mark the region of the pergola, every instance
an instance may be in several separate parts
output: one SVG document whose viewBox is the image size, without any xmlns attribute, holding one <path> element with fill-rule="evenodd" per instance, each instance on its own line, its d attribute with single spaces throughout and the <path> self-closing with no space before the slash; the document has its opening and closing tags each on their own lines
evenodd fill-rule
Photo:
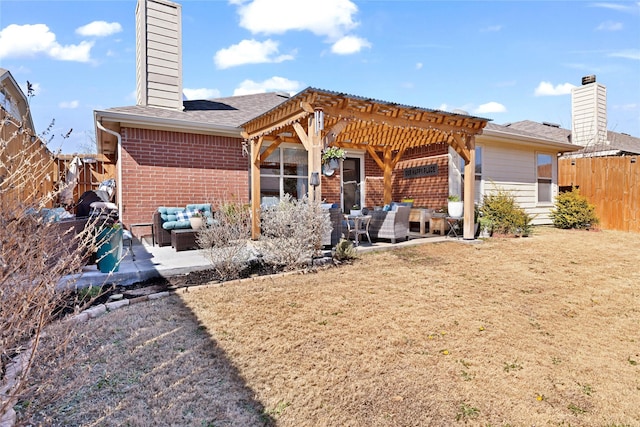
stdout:
<svg viewBox="0 0 640 427">
<path fill-rule="evenodd" d="M 313 88 L 307 88 L 276 107 L 244 124 L 243 138 L 249 142 L 251 150 L 251 184 L 252 238 L 257 239 L 260 233 L 260 166 L 282 142 L 302 143 L 308 154 L 309 183 L 313 172 L 320 174 L 322 150 L 328 146 L 366 150 L 383 172 L 384 204 L 392 203 L 392 172 L 406 149 L 444 142 L 451 146 L 465 161 L 464 176 L 475 177 L 475 136 L 481 133 L 489 120 L 467 115 L 420 108 Z M 464 198 L 464 239 L 474 239 L 474 179 L 464 179 L 464 194 L 473 196 Z M 309 188 L 309 199 L 314 200 L 317 192 Z M 263 152 L 262 147 L 265 142 L 271 143 Z"/>
</svg>

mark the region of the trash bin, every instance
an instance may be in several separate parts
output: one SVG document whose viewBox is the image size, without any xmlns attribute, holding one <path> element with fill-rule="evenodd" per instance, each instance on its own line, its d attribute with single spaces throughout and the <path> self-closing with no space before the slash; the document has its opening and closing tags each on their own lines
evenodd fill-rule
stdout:
<svg viewBox="0 0 640 427">
<path fill-rule="evenodd" d="M 117 272 L 118 270 L 122 254 L 123 240 L 123 229 L 121 225 L 119 225 L 112 227 L 104 227 L 99 233 L 97 239 L 98 246 L 96 256 L 99 271 L 103 273 Z"/>
</svg>

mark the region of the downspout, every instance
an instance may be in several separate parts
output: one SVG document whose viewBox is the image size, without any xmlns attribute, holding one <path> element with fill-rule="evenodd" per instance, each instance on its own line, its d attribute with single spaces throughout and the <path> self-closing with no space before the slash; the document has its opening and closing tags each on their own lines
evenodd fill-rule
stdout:
<svg viewBox="0 0 640 427">
<path fill-rule="evenodd" d="M 121 186 L 122 178 L 122 150 L 121 135 L 114 131 L 110 130 L 106 128 L 102 125 L 101 121 L 96 120 L 96 123 L 99 129 L 103 131 L 116 137 L 117 139 L 117 180 L 116 184 L 117 188 L 118 214 L 119 221 L 122 221 L 123 216 L 122 197 L 122 184 Z"/>
</svg>

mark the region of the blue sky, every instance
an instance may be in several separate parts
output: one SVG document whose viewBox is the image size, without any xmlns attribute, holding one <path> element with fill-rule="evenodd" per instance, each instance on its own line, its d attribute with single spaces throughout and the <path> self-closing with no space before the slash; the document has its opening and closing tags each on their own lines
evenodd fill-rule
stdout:
<svg viewBox="0 0 640 427">
<path fill-rule="evenodd" d="M 570 129 L 570 87 L 580 85 L 582 76 L 594 74 L 608 89 L 608 129 L 640 137 L 640 2 L 533 1 L 249 0 L 181 0 L 183 39 L 183 85 L 186 98 L 197 99 L 269 91 L 297 92 L 309 86 L 420 107 L 447 110 L 462 109 L 473 115 L 489 118 L 499 124 L 523 120 L 553 122 Z M 30 104 L 37 132 L 42 133 L 55 118 L 50 149 L 69 153 L 86 150 L 94 139 L 93 110 L 135 104 L 135 0 L 50 1 L 0 0 L 0 66 L 9 70 L 25 92 L 28 80 L 36 90 Z M 72 128 L 68 139 L 61 137 Z"/>
</svg>

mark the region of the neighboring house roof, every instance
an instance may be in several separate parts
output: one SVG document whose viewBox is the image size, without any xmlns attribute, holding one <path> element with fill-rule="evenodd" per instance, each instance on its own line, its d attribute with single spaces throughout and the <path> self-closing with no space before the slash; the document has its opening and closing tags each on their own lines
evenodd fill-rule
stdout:
<svg viewBox="0 0 640 427">
<path fill-rule="evenodd" d="M 0 106 L 5 110 L 16 120 L 18 128 L 23 125 L 22 121 L 25 117 L 27 121 L 25 128 L 29 129 L 35 134 L 34 126 L 31 115 L 28 108 L 28 101 L 22 90 L 11 74 L 11 72 L 6 69 L 0 67 L 0 87 L 5 95 L 0 94 Z"/>
<path fill-rule="evenodd" d="M 607 136 L 608 144 L 601 144 L 591 145 L 586 147 L 578 146 L 581 149 L 571 154 L 583 156 L 586 155 L 594 156 L 636 154 L 640 154 L 640 138 L 634 137 L 627 134 L 610 131 L 607 131 Z M 571 136 L 571 130 L 565 129 L 553 124 L 547 123 L 542 123 L 527 120 L 503 125 L 510 129 L 523 131 L 540 135 L 561 142 L 570 142 Z"/>
</svg>

